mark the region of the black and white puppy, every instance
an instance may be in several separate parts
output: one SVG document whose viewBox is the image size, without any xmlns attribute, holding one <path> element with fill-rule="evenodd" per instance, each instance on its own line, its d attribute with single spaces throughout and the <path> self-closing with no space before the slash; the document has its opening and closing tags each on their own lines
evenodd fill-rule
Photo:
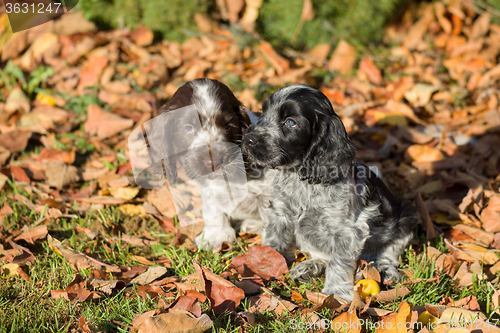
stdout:
<svg viewBox="0 0 500 333">
<path fill-rule="evenodd" d="M 159 114 L 176 110 L 193 104 L 196 109 L 202 127 L 198 128 L 189 123 L 193 119 L 175 119 L 175 124 L 167 124 L 165 131 L 172 130 L 183 131 L 175 134 L 180 140 L 175 140 L 175 146 L 171 149 L 184 152 L 175 156 L 188 176 L 194 180 L 204 178 L 209 180 L 203 183 L 209 202 L 202 203 L 213 210 L 226 211 L 228 207 L 217 207 L 223 204 L 217 199 L 228 191 L 226 182 L 210 179 L 210 172 L 215 171 L 229 163 L 240 150 L 242 136 L 250 123 L 249 117 L 241 103 L 227 86 L 218 81 L 205 78 L 191 81 L 180 87 L 169 101 L 159 109 Z M 247 181 L 248 196 L 234 209 L 228 213 L 222 213 L 214 217 L 204 219 L 205 224 L 203 232 L 194 240 L 199 248 L 208 248 L 215 251 L 219 249 L 224 241 L 232 242 L 235 237 L 235 231 L 231 225 L 237 221 L 243 221 L 240 231 L 261 233 L 265 216 L 264 209 L 270 205 L 269 187 L 272 181 L 271 174 L 264 176 L 262 170 L 257 170 Z M 227 150 L 218 154 L 214 152 L 215 143 L 234 143 L 237 150 Z M 171 161 L 169 171 L 175 175 L 170 175 L 170 179 L 176 179 L 176 161 Z M 206 147 L 212 147 L 209 155 Z"/>
<path fill-rule="evenodd" d="M 290 271 L 290 276 L 304 281 L 327 272 L 323 293 L 337 295 L 347 300 L 353 300 L 353 283 L 357 260 L 373 261 L 385 281 L 400 282 L 401 276 L 397 269 L 400 256 L 413 236 L 413 229 L 417 220 L 415 211 L 409 203 L 395 196 L 369 168 L 355 160 L 355 150 L 340 119 L 334 111 L 327 97 L 314 87 L 303 85 L 294 85 L 279 90 L 263 103 L 263 114 L 256 124 L 249 127 L 244 136 L 243 150 L 251 160 L 264 167 L 276 168 L 278 172 L 273 183 L 271 193 L 272 198 L 271 207 L 267 210 L 268 222 L 263 235 L 263 244 L 272 247 L 284 255 L 290 265 L 293 260 L 296 249 L 301 250 L 310 259 L 299 263 Z"/>
</svg>

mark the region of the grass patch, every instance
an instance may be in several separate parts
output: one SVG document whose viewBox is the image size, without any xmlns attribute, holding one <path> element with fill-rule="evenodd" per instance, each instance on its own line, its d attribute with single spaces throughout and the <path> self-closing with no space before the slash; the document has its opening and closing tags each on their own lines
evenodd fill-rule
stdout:
<svg viewBox="0 0 500 333">
<path fill-rule="evenodd" d="M 0 332 L 70 332 L 78 327 L 78 320 L 81 316 L 104 332 L 128 332 L 128 328 L 114 322 L 130 325 L 134 317 L 143 312 L 157 308 L 157 300 L 128 297 L 122 290 L 109 296 L 104 295 L 97 300 L 74 304 L 64 299 L 51 298 L 51 291 L 65 288 L 77 272 L 60 256 L 50 249 L 46 240 L 38 240 L 34 246 L 18 240 L 19 245 L 27 247 L 36 257 L 35 264 L 22 266 L 31 281 L 27 281 L 17 276 L 9 276 L 3 272 L 0 279 Z M 195 272 L 192 262 L 193 258 L 218 274 L 227 270 L 231 259 L 244 251 L 238 245 L 228 252 L 216 254 L 204 251 L 193 252 L 183 247 L 174 246 L 174 237 L 161 229 L 155 220 L 124 216 L 116 208 L 106 208 L 100 211 L 91 211 L 74 218 L 63 218 L 48 221 L 47 226 L 50 234 L 72 248 L 109 264 L 136 266 L 140 265 L 132 256 L 139 255 L 153 261 L 167 257 L 171 264 L 167 275 L 183 277 Z M 498 318 L 490 301 L 493 292 L 486 282 L 475 279 L 473 286 L 463 289 L 455 287 L 449 276 L 440 275 L 438 280 L 425 281 L 410 286 L 412 292 L 403 299 L 380 307 L 396 311 L 401 300 L 407 301 L 411 305 L 438 304 L 445 295 L 456 301 L 470 295 L 476 296 L 483 312 L 490 318 Z M 256 314 L 256 326 L 247 328 L 244 332 L 308 332 L 298 313 L 278 314 L 271 312 Z M 14 212 L 5 218 L 4 230 L 11 233 L 33 224 L 39 217 L 19 202 L 9 199 L 15 192 L 28 197 L 28 193 L 11 182 L 10 189 L 0 195 L 1 200 L 8 203 Z M 410 248 L 403 257 L 401 268 L 411 272 L 415 279 L 428 279 L 438 276 L 434 263 L 425 258 L 425 248 Z M 272 281 L 266 286 L 282 299 L 291 300 L 292 289 L 303 293 L 307 290 L 318 291 L 323 287 L 323 280 L 319 279 L 306 283 L 287 279 L 283 281 Z M 209 308 L 208 302 L 201 307 L 213 320 L 213 332 L 240 332 L 240 322 L 235 314 L 225 313 L 216 316 Z M 160 244 L 149 247 L 134 247 L 122 241 L 119 237 L 121 233 L 143 237 L 145 229 Z M 90 228 L 98 235 L 91 240 L 83 233 L 77 231 L 77 227 Z M 317 314 L 322 318 L 332 320 L 336 315 L 326 310 Z M 248 299 L 244 299 L 236 311 L 246 311 L 249 307 Z M 444 248 L 443 242 L 438 240 L 432 245 L 438 248 Z M 79 272 L 86 277 L 92 275 L 90 269 Z M 312 307 L 307 300 L 300 305 Z M 374 332 L 373 328 L 368 327 L 365 332 Z M 244 250 L 248 247 L 241 241 Z"/>
</svg>

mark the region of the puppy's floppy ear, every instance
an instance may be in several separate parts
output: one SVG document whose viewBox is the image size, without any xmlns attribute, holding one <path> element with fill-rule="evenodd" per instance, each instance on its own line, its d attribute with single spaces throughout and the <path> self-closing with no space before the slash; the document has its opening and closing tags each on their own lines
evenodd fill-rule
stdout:
<svg viewBox="0 0 500 333">
<path fill-rule="evenodd" d="M 300 179 L 307 180 L 313 184 L 331 184 L 337 181 L 350 176 L 352 172 L 352 166 L 354 165 L 355 149 L 347 134 L 343 124 L 339 117 L 332 110 L 331 114 L 317 112 L 317 118 L 313 128 L 313 137 L 310 145 L 306 153 L 299 171 Z"/>
<path fill-rule="evenodd" d="M 174 133 L 176 120 L 173 116 L 162 124 L 155 127 L 154 132 L 155 130 L 154 136 L 157 140 L 161 140 L 164 152 L 175 152 L 174 141 L 171 136 L 171 133 Z M 177 181 L 177 157 L 175 153 L 170 156 L 165 156 L 163 159 L 163 163 L 159 162 L 156 163 L 155 168 L 156 172 L 167 177 L 168 182 L 172 184 Z M 159 109 L 157 116 L 160 116 L 168 112 L 176 109 L 181 106 L 176 105 L 177 100 L 173 98 Z M 159 133 L 155 131 L 161 131 Z"/>
<path fill-rule="evenodd" d="M 242 130 L 243 135 L 244 134 L 246 130 L 251 123 L 251 121 L 244 106 L 242 105 L 240 105 L 238 109 L 239 109 L 237 113 L 239 118 Z"/>
</svg>

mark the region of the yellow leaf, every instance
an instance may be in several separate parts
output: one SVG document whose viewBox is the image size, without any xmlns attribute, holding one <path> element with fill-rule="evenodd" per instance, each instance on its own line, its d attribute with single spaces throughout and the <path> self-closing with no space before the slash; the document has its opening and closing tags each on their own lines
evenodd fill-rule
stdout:
<svg viewBox="0 0 500 333">
<path fill-rule="evenodd" d="M 134 255 L 132 255 L 131 258 L 145 265 L 152 266 L 150 265 L 155 265 L 155 263 L 149 260 L 142 256 Z"/>
<path fill-rule="evenodd" d="M 145 211 L 143 206 L 141 205 L 126 204 L 121 206 L 120 205 L 119 209 L 121 212 L 127 215 L 133 216 L 135 215 L 146 216 L 147 214 Z"/>
<path fill-rule="evenodd" d="M 19 266 L 19 264 L 15 263 L 10 263 L 6 264 L 1 267 L 1 271 L 5 274 L 7 274 L 10 276 L 14 276 L 19 274 L 17 270 L 17 269 Z"/>
<path fill-rule="evenodd" d="M 36 96 L 36 101 L 40 102 L 42 104 L 54 106 L 56 105 L 52 96 L 50 95 L 45 94 L 41 93 L 38 93 Z"/>
<path fill-rule="evenodd" d="M 113 197 L 123 199 L 130 200 L 134 198 L 139 192 L 140 190 L 139 188 L 125 187 L 116 187 L 114 188 L 108 188 L 109 192 Z"/>
</svg>

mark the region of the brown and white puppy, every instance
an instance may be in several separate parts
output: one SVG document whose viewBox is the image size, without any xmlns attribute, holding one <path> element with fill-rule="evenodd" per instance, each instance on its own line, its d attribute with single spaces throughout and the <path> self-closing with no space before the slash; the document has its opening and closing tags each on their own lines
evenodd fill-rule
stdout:
<svg viewBox="0 0 500 333">
<path fill-rule="evenodd" d="M 184 152 L 175 156 L 186 173 L 186 175 L 195 181 L 201 177 L 210 177 L 210 173 L 228 164 L 240 150 L 240 146 L 243 135 L 250 123 L 249 117 L 243 106 L 227 86 L 215 80 L 205 78 L 191 81 L 180 87 L 170 100 L 159 109 L 159 114 L 177 110 L 184 107 L 192 105 L 196 108 L 201 126 L 197 128 L 188 123 L 182 124 L 183 119 L 177 120 L 176 128 L 185 132 L 179 134 L 186 138 L 185 140 L 176 140 L 177 149 Z M 215 251 L 219 249 L 224 241 L 231 242 L 235 237 L 235 231 L 231 224 L 237 221 L 243 221 L 240 231 L 260 233 L 263 227 L 264 209 L 268 207 L 270 199 L 268 193 L 272 172 L 265 176 L 262 170 L 253 170 L 248 176 L 247 184 L 248 196 L 229 213 L 223 213 L 204 219 L 205 225 L 203 232 L 194 240 L 199 248 L 208 248 Z M 211 179 L 207 195 L 204 200 L 209 200 L 202 205 L 221 211 L 226 211 L 228 207 L 217 207 L 224 204 L 218 198 L 219 194 L 228 192 L 226 182 Z M 228 151 L 220 154 L 214 153 L 213 148 L 208 155 L 205 147 L 214 147 L 218 143 L 232 143 L 237 145 L 236 150 Z M 175 172 L 176 168 L 171 166 L 170 170 Z M 169 177 L 175 178 L 176 174 Z M 168 164 L 173 165 L 171 160 Z"/>
</svg>

